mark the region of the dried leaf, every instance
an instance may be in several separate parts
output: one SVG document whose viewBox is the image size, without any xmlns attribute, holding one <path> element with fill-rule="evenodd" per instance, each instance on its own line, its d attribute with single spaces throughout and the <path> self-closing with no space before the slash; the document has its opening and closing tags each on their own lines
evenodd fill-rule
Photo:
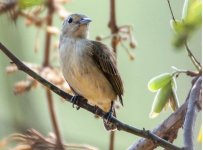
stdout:
<svg viewBox="0 0 203 150">
<path fill-rule="evenodd" d="M 56 27 L 52 26 L 48 26 L 47 28 L 47 32 L 54 35 L 59 35 L 60 34 L 60 30 Z"/>
<path fill-rule="evenodd" d="M 29 80 L 23 80 L 25 81 L 20 81 L 16 83 L 15 82 L 14 89 L 14 93 L 17 94 L 21 94 L 28 91 L 32 88 L 32 84 L 33 82 Z"/>
</svg>

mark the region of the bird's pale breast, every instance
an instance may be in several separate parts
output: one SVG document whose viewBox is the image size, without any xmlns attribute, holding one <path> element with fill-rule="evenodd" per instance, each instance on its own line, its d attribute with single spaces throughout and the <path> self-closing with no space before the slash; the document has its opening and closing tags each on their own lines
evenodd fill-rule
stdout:
<svg viewBox="0 0 203 150">
<path fill-rule="evenodd" d="M 102 109 L 107 112 L 109 111 L 111 105 L 111 101 L 116 99 L 116 95 L 110 83 L 109 82 L 97 66 L 93 60 L 84 47 L 87 45 L 85 40 L 79 40 L 63 39 L 63 41 L 61 45 L 60 46 L 60 52 L 61 62 L 63 74 L 65 78 L 69 84 L 74 90 L 76 92 L 80 95 L 86 98 L 90 104 L 95 105 L 96 105 Z"/>
</svg>

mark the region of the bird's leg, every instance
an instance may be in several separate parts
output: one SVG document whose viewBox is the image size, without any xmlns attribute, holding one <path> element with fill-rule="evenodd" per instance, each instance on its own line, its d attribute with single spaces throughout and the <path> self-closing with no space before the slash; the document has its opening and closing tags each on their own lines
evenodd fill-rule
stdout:
<svg viewBox="0 0 203 150">
<path fill-rule="evenodd" d="M 107 123 L 112 117 L 114 112 L 113 107 L 113 101 L 111 101 L 111 106 L 109 112 L 107 112 L 104 116 L 105 119 L 106 117 Z"/>
<path fill-rule="evenodd" d="M 76 95 L 71 98 L 71 102 L 73 103 L 72 107 L 75 108 L 74 106 L 76 106 L 74 105 L 79 103 L 77 102 L 81 99 L 85 99 L 85 98 L 79 95 Z M 77 106 L 76 109 L 79 110 L 80 108 L 80 106 Z"/>
</svg>

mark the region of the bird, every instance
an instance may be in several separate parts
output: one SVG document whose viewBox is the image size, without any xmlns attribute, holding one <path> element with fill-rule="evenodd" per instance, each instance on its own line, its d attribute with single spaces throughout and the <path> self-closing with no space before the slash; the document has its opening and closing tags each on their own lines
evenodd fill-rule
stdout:
<svg viewBox="0 0 203 150">
<path fill-rule="evenodd" d="M 122 100 L 123 94 L 123 82 L 117 68 L 116 63 L 116 59 L 115 54 L 111 48 L 101 42 L 88 39 L 89 31 L 89 25 L 92 20 L 85 15 L 77 13 L 68 16 L 63 22 L 60 36 L 59 45 L 59 54 L 62 71 L 64 77 L 67 82 L 72 90 L 74 94 L 73 99 L 77 99 L 78 97 L 82 97 L 87 100 L 88 103 L 101 109 L 109 115 L 115 116 L 115 101 L 119 100 L 122 106 L 124 101 Z M 104 125 L 107 130 L 115 130 L 116 126 L 107 122 L 109 121 L 104 119 Z"/>
</svg>

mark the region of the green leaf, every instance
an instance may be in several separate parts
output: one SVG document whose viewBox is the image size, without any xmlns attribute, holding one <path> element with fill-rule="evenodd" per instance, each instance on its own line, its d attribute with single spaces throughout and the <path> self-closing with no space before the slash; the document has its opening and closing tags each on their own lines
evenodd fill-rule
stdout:
<svg viewBox="0 0 203 150">
<path fill-rule="evenodd" d="M 172 28 L 176 31 L 176 33 L 174 37 L 173 42 L 174 46 L 178 48 L 184 45 L 186 41 L 193 33 L 195 31 L 199 28 L 201 27 L 202 21 L 202 1 L 200 0 L 186 0 L 183 9 L 183 19 L 181 22 L 177 21 L 177 23 L 173 22 L 171 24 Z"/>
<path fill-rule="evenodd" d="M 44 3 L 44 0 L 18 0 L 18 5 L 20 9 L 25 9 L 29 7 L 40 5 Z"/>
<path fill-rule="evenodd" d="M 192 3 L 190 8 L 189 9 L 188 15 L 186 16 L 185 21 L 186 23 L 192 26 L 197 27 L 201 25 L 202 23 L 202 1 L 198 1 L 196 0 L 196 1 Z"/>
<path fill-rule="evenodd" d="M 151 111 L 150 116 L 150 118 L 154 118 L 159 115 L 159 114 L 163 109 L 168 102 L 169 102 L 169 98 L 171 97 L 172 93 L 172 87 L 170 82 L 158 91 L 153 102 Z"/>
<path fill-rule="evenodd" d="M 185 0 L 183 7 L 182 14 L 182 19 L 185 19 L 186 15 L 187 16 L 189 8 L 190 7 L 192 2 L 196 0 Z"/>
<path fill-rule="evenodd" d="M 198 134 L 197 141 L 200 143 L 202 143 L 202 125 L 201 127 Z"/>
<path fill-rule="evenodd" d="M 148 89 L 153 92 L 157 91 L 158 90 L 163 87 L 170 82 L 172 78 L 172 74 L 168 73 L 163 73 L 165 74 L 161 74 L 151 79 L 148 83 Z"/>
<path fill-rule="evenodd" d="M 170 22 L 171 28 L 176 32 L 174 33 L 178 33 L 182 31 L 183 29 L 184 23 L 182 21 L 178 20 L 174 21 L 175 20 L 171 20 Z"/>
</svg>

